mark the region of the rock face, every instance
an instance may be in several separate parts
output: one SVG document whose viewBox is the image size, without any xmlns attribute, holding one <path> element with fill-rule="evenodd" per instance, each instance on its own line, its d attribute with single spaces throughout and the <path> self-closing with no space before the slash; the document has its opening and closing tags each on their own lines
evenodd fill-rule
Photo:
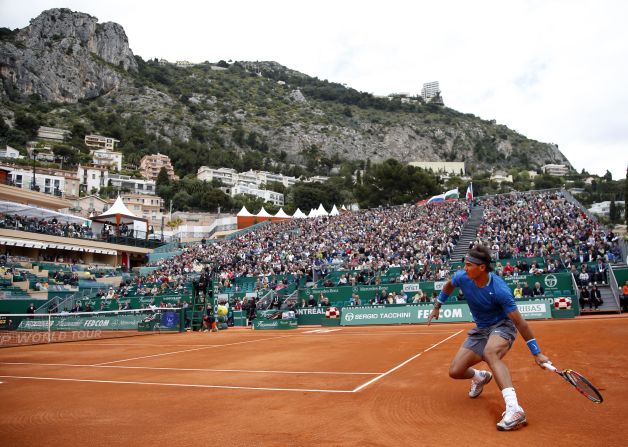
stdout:
<svg viewBox="0 0 628 447">
<path fill-rule="evenodd" d="M 97 18 L 84 13 L 73 12 L 68 9 L 51 9 L 32 20 L 29 26 L 19 31 L 13 39 L 0 42 L 0 74 L 3 79 L 3 83 L 23 94 L 35 94 L 47 101 L 74 103 L 80 99 L 97 97 L 117 89 L 125 79 L 124 72 L 137 70 L 137 64 L 128 44 L 127 36 L 120 25 L 110 22 L 99 24 Z"/>
</svg>

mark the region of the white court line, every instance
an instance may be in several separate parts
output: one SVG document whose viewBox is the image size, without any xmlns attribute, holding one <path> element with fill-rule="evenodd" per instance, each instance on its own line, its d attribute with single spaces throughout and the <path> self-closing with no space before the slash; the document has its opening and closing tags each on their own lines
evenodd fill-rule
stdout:
<svg viewBox="0 0 628 447">
<path fill-rule="evenodd" d="M 186 384 L 150 382 L 130 381 L 101 380 L 83 379 L 76 379 L 52 377 L 13 376 L 1 375 L 0 378 L 21 379 L 44 380 L 76 382 L 101 383 L 112 384 L 154 385 L 176 387 L 203 388 L 226 389 L 254 390 L 269 391 L 307 392 L 334 393 L 352 393 L 355 391 L 349 390 L 336 390 L 314 389 L 282 388 L 260 387 L 229 386 L 223 385 Z"/>
<path fill-rule="evenodd" d="M 169 352 L 137 357 L 112 361 L 108 362 L 104 362 L 91 365 L 92 366 L 99 366 L 122 362 L 155 357 L 163 356 L 173 354 L 196 351 L 203 349 L 217 348 L 226 346 L 230 346 L 269 340 L 279 339 L 289 337 L 287 336 L 280 337 L 273 337 L 261 339 L 251 340 L 240 342 L 229 343 L 225 344 L 217 345 L 204 346 L 196 348 L 184 350 Z"/>
<path fill-rule="evenodd" d="M 183 368 L 159 367 L 128 366 L 114 365 L 93 365 L 73 364 L 51 363 L 14 362 L 0 362 L 0 365 L 17 365 L 40 366 L 82 367 L 91 368 L 133 369 L 146 370 L 186 371 L 209 372 L 225 372 L 248 373 L 290 374 L 298 374 L 302 375 L 309 374 L 332 375 L 378 375 L 382 373 L 378 372 L 354 372 L 310 371 L 289 371 L 267 370 L 250 370 L 228 369 Z"/>
<path fill-rule="evenodd" d="M 352 391 L 357 392 L 363 389 L 369 385 L 374 383 L 389 374 L 393 372 L 402 367 L 411 361 L 439 345 L 444 342 L 460 334 L 464 330 L 461 330 L 435 344 L 407 360 L 396 366 L 386 372 L 359 386 Z"/>
</svg>

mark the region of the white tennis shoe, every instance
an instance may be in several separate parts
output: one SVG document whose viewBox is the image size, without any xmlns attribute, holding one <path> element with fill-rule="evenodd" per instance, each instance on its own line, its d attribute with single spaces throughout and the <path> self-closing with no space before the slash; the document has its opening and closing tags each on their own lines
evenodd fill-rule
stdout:
<svg viewBox="0 0 628 447">
<path fill-rule="evenodd" d="M 482 393 L 484 385 L 489 383 L 492 379 L 492 373 L 488 371 L 479 371 L 483 378 L 480 382 L 472 380 L 471 387 L 469 393 L 469 398 L 476 398 Z"/>
<path fill-rule="evenodd" d="M 527 424 L 526 416 L 524 410 L 520 406 L 514 411 L 508 409 L 502 413 L 503 419 L 496 424 L 498 431 L 510 431 L 519 429 Z"/>
</svg>

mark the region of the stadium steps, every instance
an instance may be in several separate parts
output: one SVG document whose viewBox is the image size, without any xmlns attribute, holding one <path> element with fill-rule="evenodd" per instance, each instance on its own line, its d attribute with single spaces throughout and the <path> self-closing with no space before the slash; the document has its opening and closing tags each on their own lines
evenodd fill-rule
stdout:
<svg viewBox="0 0 628 447">
<path fill-rule="evenodd" d="M 620 309 L 613 295 L 611 288 L 607 285 L 598 285 L 603 303 L 597 310 L 595 309 L 590 310 L 588 307 L 581 309 L 581 315 L 603 314 L 614 313 L 620 313 Z"/>
<path fill-rule="evenodd" d="M 462 260 L 469 250 L 470 244 L 476 240 L 478 230 L 483 221 L 483 213 L 484 209 L 481 205 L 472 207 L 468 218 L 464 225 L 461 236 L 451 256 L 451 259 L 456 262 Z"/>
</svg>

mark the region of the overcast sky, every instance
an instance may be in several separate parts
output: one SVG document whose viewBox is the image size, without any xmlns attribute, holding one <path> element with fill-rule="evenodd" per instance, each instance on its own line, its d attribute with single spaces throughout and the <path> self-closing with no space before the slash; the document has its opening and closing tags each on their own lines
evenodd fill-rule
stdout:
<svg viewBox="0 0 628 447">
<path fill-rule="evenodd" d="M 94 1 L 0 0 L 0 27 L 23 28 L 42 11 L 55 7 L 66 7 L 96 16 L 100 22 L 112 21 L 124 26 L 132 51 L 144 59 L 161 58 L 194 62 L 227 60 L 274 61 L 308 75 L 344 84 L 355 89 L 381 95 L 401 92 L 419 95 L 423 82 L 439 81 L 445 104 L 458 111 L 497 121 L 535 140 L 556 144 L 577 170 L 602 175 L 609 169 L 614 179 L 625 178 L 628 161 L 628 3 L 620 0 L 572 1 L 485 1 L 481 0 L 397 1 L 363 1 L 235 0 L 224 1 L 102 0 Z"/>
</svg>

